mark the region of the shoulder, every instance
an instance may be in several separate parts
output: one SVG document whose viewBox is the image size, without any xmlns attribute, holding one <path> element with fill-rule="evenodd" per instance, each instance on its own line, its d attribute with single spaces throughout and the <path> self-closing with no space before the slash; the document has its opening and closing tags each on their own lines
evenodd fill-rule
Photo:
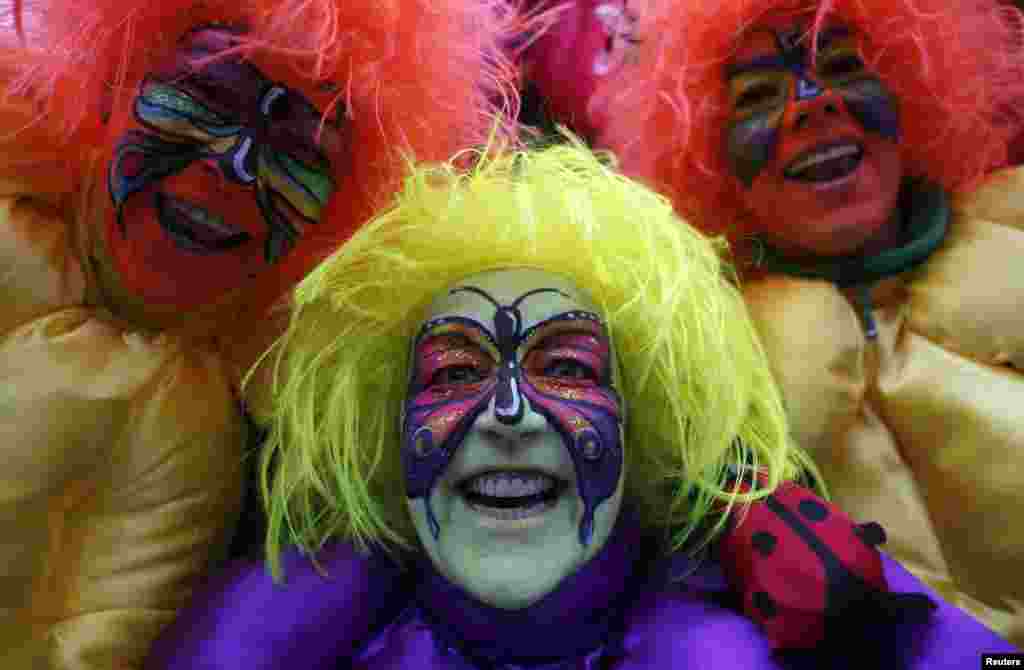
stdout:
<svg viewBox="0 0 1024 670">
<path fill-rule="evenodd" d="M 1002 170 L 991 175 L 973 189 L 957 194 L 953 199 L 953 220 L 944 244 L 915 275 L 910 285 L 910 330 L 951 351 L 989 365 L 1024 367 L 1024 318 L 1019 307 L 1024 297 L 1024 201 L 1024 168 Z"/>
<path fill-rule="evenodd" d="M 80 304 L 85 297 L 86 281 L 70 240 L 70 230 L 61 212 L 53 205 L 25 196 L 5 194 L 4 176 L 0 173 L 0 294 L 0 333 L 6 332 L 32 319 L 62 308 Z"/>
<path fill-rule="evenodd" d="M 317 555 L 316 564 L 293 548 L 282 556 L 285 581 L 275 584 L 262 560 L 250 559 L 234 562 L 204 586 L 154 645 L 146 669 L 185 670 L 268 670 L 285 667 L 300 667 L 304 670 L 334 669 L 337 659 L 350 657 L 366 638 L 388 622 L 403 605 L 404 581 L 398 567 L 382 555 L 363 553 L 347 542 L 334 542 Z"/>
<path fill-rule="evenodd" d="M 12 393 L 0 393 L 0 408 L 14 418 L 10 427 L 20 443 L 38 445 L 30 454 L 33 468 L 44 485 L 64 480 L 72 466 L 107 470 L 100 479 L 120 485 L 137 484 L 152 501 L 156 483 L 174 480 L 179 494 L 189 496 L 200 483 L 220 480 L 237 469 L 244 440 L 241 416 L 221 364 L 215 356 L 183 346 L 174 339 L 129 332 L 83 307 L 59 310 L 25 323 L 0 339 L 0 362 L 4 386 L 10 385 Z M 114 459 L 103 457 L 102 453 L 117 453 Z M 51 465 L 63 469 L 41 471 Z"/>
<path fill-rule="evenodd" d="M 862 343 L 861 328 L 857 315 L 844 295 L 832 284 L 823 280 L 813 280 L 774 274 L 744 282 L 743 293 L 750 315 L 775 366 L 803 368 L 809 365 L 819 366 L 846 352 L 859 349 Z"/>
<path fill-rule="evenodd" d="M 952 204 L 954 212 L 959 218 L 980 219 L 1024 231 L 1024 168 L 1014 167 L 996 171 L 989 175 L 971 188 L 965 189 L 954 196 Z"/>
<path fill-rule="evenodd" d="M 726 592 L 727 588 L 715 563 L 694 566 L 683 556 L 673 556 L 664 567 L 664 577 L 655 580 L 628 611 L 623 642 L 624 668 L 632 667 L 628 659 L 644 659 L 643 667 L 699 668 L 743 668 L 749 670 L 774 670 L 782 667 L 773 656 L 770 643 L 754 622 L 727 605 L 718 595 Z"/>
</svg>

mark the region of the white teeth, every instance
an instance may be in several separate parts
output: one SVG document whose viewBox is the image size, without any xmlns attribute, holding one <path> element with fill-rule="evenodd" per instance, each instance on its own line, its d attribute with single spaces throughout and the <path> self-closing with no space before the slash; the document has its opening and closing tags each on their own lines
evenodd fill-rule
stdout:
<svg viewBox="0 0 1024 670">
<path fill-rule="evenodd" d="M 471 508 L 488 517 L 502 521 L 515 521 L 528 518 L 539 514 L 545 512 L 553 507 L 555 503 L 552 501 L 539 501 L 528 505 L 518 507 L 504 508 L 492 507 L 484 505 L 470 504 Z"/>
<path fill-rule="evenodd" d="M 522 497 L 547 492 L 555 486 L 554 479 L 546 475 L 539 473 L 494 472 L 475 477 L 468 483 L 468 489 L 479 494 L 494 497 Z"/>
<path fill-rule="evenodd" d="M 791 164 L 787 171 L 791 175 L 796 174 L 808 168 L 827 161 L 842 158 L 850 155 L 854 155 L 860 153 L 860 148 L 854 144 L 842 144 L 844 145 L 833 146 L 823 150 L 815 151 L 803 157 L 795 163 Z"/>
</svg>

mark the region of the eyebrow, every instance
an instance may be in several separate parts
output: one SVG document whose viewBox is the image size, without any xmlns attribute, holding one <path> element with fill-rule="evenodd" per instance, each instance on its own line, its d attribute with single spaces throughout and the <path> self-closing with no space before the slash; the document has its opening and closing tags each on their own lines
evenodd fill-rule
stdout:
<svg viewBox="0 0 1024 670">
<path fill-rule="evenodd" d="M 775 70 L 786 70 L 790 69 L 789 61 L 785 54 L 779 52 L 776 47 L 776 53 L 763 55 L 741 63 L 729 65 L 726 70 L 726 78 L 731 79 L 747 72 L 770 69 Z M 841 26 L 835 26 L 821 30 L 818 36 L 818 51 L 827 48 L 832 41 L 850 36 L 850 30 Z M 771 32 L 773 39 L 777 37 L 775 32 L 761 29 L 753 32 Z"/>
<path fill-rule="evenodd" d="M 461 337 L 467 339 L 468 343 L 491 353 L 496 349 L 496 342 L 494 337 L 484 325 L 472 319 L 465 317 L 451 317 L 443 322 L 433 325 L 427 325 L 415 339 L 415 348 L 419 349 L 423 344 L 435 338 L 450 337 Z"/>
<path fill-rule="evenodd" d="M 546 338 L 560 335 L 579 334 L 593 335 L 608 340 L 606 328 L 602 322 L 593 320 L 579 315 L 584 314 L 600 319 L 599 315 L 588 310 L 576 310 L 572 312 L 559 314 L 537 323 L 526 330 L 523 334 L 518 347 L 528 343 L 532 345 L 537 345 L 536 337 L 539 331 Z"/>
<path fill-rule="evenodd" d="M 726 75 L 728 80 L 751 71 L 757 71 L 769 69 L 776 70 L 789 70 L 788 62 L 781 54 L 772 54 L 770 55 L 764 55 L 741 63 L 729 65 L 726 70 Z"/>
</svg>

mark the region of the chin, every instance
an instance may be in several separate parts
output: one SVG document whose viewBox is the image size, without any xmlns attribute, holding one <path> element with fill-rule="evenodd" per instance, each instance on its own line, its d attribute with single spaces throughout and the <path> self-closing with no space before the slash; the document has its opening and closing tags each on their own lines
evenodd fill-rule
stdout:
<svg viewBox="0 0 1024 670">
<path fill-rule="evenodd" d="M 534 558 L 519 565 L 508 566 L 507 562 L 493 561 L 501 565 L 489 566 L 485 561 L 482 565 L 486 571 L 496 569 L 519 572 L 525 576 L 523 580 L 502 580 L 490 583 L 480 583 L 470 590 L 471 594 L 482 602 L 497 609 L 518 610 L 530 607 L 556 589 L 566 576 L 575 570 L 574 566 L 566 570 L 549 571 L 552 574 L 542 574 L 538 567 L 550 567 L 543 563 L 543 560 Z"/>
<path fill-rule="evenodd" d="M 803 228 L 806 234 L 804 241 L 808 251 L 820 256 L 840 256 L 856 254 L 875 243 L 884 242 L 891 231 L 894 203 L 876 201 L 856 204 L 840 210 L 826 213 L 820 220 L 807 223 Z"/>
<path fill-rule="evenodd" d="M 842 256 L 856 253 L 870 243 L 887 235 L 897 201 L 899 189 L 897 185 L 880 193 L 878 189 L 867 192 L 857 189 L 841 200 L 810 197 L 777 198 L 771 207 L 759 206 L 760 227 L 767 240 L 781 250 L 799 255 L 810 254 L 817 256 Z M 796 216 L 782 217 L 778 212 L 799 212 Z M 786 191 L 779 189 L 781 195 Z"/>
</svg>

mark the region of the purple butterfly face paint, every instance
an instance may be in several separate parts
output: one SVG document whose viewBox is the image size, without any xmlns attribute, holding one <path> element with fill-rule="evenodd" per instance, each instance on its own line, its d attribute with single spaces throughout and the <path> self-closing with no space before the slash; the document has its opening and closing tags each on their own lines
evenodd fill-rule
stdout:
<svg viewBox="0 0 1024 670">
<path fill-rule="evenodd" d="M 623 456 L 621 440 L 622 404 L 613 382 L 613 357 L 606 329 L 599 315 L 586 309 L 556 309 L 535 321 L 526 321 L 523 309 L 554 296 L 568 306 L 579 303 L 558 288 L 541 287 L 522 292 L 507 304 L 478 286 L 467 284 L 454 288 L 449 295 L 472 296 L 493 318 L 480 319 L 464 315 L 448 315 L 426 321 L 415 340 L 410 386 L 404 411 L 402 456 L 409 499 L 424 499 L 428 522 L 435 541 L 441 531 L 431 503 L 431 494 L 468 438 L 486 440 L 479 435 L 498 432 L 485 426 L 507 426 L 510 434 L 533 420 L 531 432 L 555 431 L 568 455 L 576 481 L 548 490 L 551 497 L 575 489 L 584 508 L 577 531 L 580 545 L 587 546 L 593 534 L 595 509 L 615 494 L 622 476 Z M 465 492 L 466 499 L 477 506 L 499 505 L 497 514 L 517 518 L 515 509 L 543 509 L 543 492 L 533 501 L 529 476 L 516 482 L 493 479 Z"/>
<path fill-rule="evenodd" d="M 853 34 L 843 26 L 825 28 L 818 36 L 817 53 L 811 51 L 811 37 L 806 28 L 786 29 L 775 27 L 754 31 L 771 34 L 775 48 L 769 53 L 731 63 L 726 72 L 733 107 L 725 138 L 727 153 L 733 172 L 747 188 L 776 155 L 785 119 L 793 115 L 795 106 L 825 96 L 830 97 L 837 113 L 848 114 L 863 130 L 894 141 L 900 137 L 896 101 L 860 58 Z"/>
</svg>

